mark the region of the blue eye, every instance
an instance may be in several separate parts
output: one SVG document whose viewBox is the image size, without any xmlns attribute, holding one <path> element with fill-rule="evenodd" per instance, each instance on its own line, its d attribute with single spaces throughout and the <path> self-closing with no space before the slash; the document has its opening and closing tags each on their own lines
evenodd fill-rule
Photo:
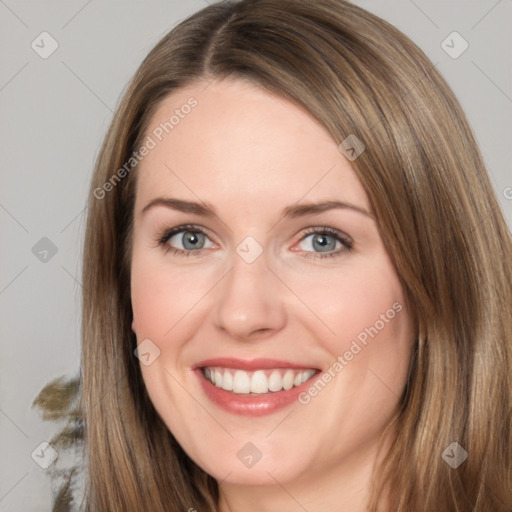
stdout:
<svg viewBox="0 0 512 512">
<path fill-rule="evenodd" d="M 169 237 L 168 243 L 170 243 L 175 239 L 173 246 L 177 242 L 181 243 L 183 249 L 190 250 L 198 250 L 203 249 L 205 245 L 206 235 L 199 231 L 186 230 L 188 231 L 182 231 L 174 235 Z"/>
<path fill-rule="evenodd" d="M 209 238 L 202 229 L 193 225 L 184 225 L 165 231 L 157 240 L 157 244 L 163 247 L 166 253 L 171 252 L 177 256 L 203 255 L 203 249 L 213 246 L 210 240 L 210 246 L 205 246 L 205 242 L 209 242 Z M 352 249 L 353 243 L 351 238 L 347 235 L 337 230 L 327 227 L 315 227 L 308 230 L 301 239 L 300 243 L 304 243 L 309 237 L 311 240 L 307 245 L 312 251 L 302 248 L 306 253 L 311 252 L 314 254 L 304 257 L 318 259 L 337 256 L 346 251 Z"/>
<path fill-rule="evenodd" d="M 180 226 L 167 231 L 158 239 L 158 244 L 164 246 L 166 252 L 172 251 L 175 254 L 188 256 L 191 254 L 200 255 L 205 247 L 205 240 L 209 239 L 202 229 L 196 227 L 191 225 L 186 226 Z M 176 244 L 181 244 L 181 247 L 175 247 Z"/>
<path fill-rule="evenodd" d="M 309 238 L 311 238 L 310 242 L 306 245 L 314 250 L 305 252 L 313 252 L 313 254 L 305 257 L 316 259 L 320 259 L 324 258 L 337 256 L 346 251 L 352 249 L 353 243 L 349 236 L 335 229 L 327 227 L 321 228 L 311 228 L 307 231 L 305 236 L 301 240 L 301 244 Z"/>
</svg>

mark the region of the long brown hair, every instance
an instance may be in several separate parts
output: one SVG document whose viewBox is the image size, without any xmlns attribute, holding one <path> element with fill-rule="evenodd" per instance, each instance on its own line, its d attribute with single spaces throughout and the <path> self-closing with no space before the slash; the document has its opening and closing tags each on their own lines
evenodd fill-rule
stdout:
<svg viewBox="0 0 512 512">
<path fill-rule="evenodd" d="M 82 407 L 85 421 L 88 512 L 218 511 L 218 484 L 186 455 L 156 412 L 146 392 L 134 351 L 137 342 L 131 329 L 130 274 L 131 233 L 137 166 L 125 167 L 140 146 L 150 118 L 166 95 L 194 81 L 230 77 L 247 79 L 301 106 L 324 125 L 338 145 L 354 134 L 367 149 L 351 163 L 370 200 L 385 245 L 403 285 L 417 329 L 417 340 L 410 365 L 410 375 L 392 426 L 397 438 L 374 474 L 370 510 L 378 510 L 379 496 L 388 495 L 390 512 L 450 511 L 509 512 L 512 508 L 511 376 L 512 302 L 511 236 L 494 194 L 472 132 L 459 105 L 445 81 L 420 49 L 390 24 L 343 0 L 243 0 L 214 3 L 181 22 L 158 43 L 141 65 L 122 97 L 98 157 L 90 191 L 83 271 Z M 443 452 L 455 441 L 468 453 L 468 458 L 456 469 L 443 460 Z"/>
</svg>

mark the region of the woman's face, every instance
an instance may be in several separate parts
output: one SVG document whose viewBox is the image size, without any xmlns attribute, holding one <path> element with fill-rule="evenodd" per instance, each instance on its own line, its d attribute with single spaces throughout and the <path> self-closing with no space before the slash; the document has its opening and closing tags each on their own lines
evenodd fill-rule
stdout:
<svg viewBox="0 0 512 512">
<path fill-rule="evenodd" d="M 395 410 L 406 381 L 412 343 L 412 328 L 399 279 L 385 250 L 365 193 L 348 161 L 324 128 L 306 112 L 250 83 L 234 79 L 210 83 L 194 83 L 166 98 L 151 120 L 137 178 L 131 277 L 133 328 L 140 346 L 141 371 L 151 400 L 166 425 L 193 461 L 225 485 L 306 482 L 313 478 L 341 477 L 357 464 L 368 464 L 376 450 L 377 440 Z"/>
</svg>

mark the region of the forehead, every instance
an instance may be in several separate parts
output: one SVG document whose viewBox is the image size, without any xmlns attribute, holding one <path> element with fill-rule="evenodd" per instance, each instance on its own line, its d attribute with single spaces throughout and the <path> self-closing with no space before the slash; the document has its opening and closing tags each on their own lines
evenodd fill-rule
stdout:
<svg viewBox="0 0 512 512">
<path fill-rule="evenodd" d="M 137 181 L 137 201 L 149 200 L 155 196 L 169 194 L 204 200 L 213 204 L 227 202 L 233 207 L 244 207 L 295 203 L 306 197 L 310 200 L 330 198 L 349 201 L 363 208 L 369 209 L 366 195 L 349 162 L 338 150 L 338 145 L 322 125 L 302 108 L 245 80 L 231 79 L 209 83 L 197 82 L 176 91 L 164 99 L 150 121 L 146 134 L 153 147 L 139 165 Z"/>
</svg>

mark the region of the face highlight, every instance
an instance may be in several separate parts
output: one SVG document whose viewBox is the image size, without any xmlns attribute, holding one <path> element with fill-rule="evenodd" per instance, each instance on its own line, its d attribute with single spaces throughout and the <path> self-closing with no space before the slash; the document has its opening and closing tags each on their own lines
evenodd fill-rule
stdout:
<svg viewBox="0 0 512 512">
<path fill-rule="evenodd" d="M 153 116 L 147 133 L 157 142 L 138 167 L 131 275 L 133 326 L 139 344 L 147 339 L 161 352 L 156 360 L 140 368 L 151 400 L 164 422 L 190 457 L 224 486 L 281 484 L 298 492 L 316 482 L 344 477 L 354 465 L 369 465 L 380 435 L 395 410 L 406 381 L 412 345 L 411 321 L 400 282 L 385 249 L 367 197 L 350 164 L 326 130 L 304 110 L 250 83 L 238 79 L 188 85 L 166 98 Z M 153 132 L 193 96 L 198 104 L 158 141 Z"/>
</svg>

